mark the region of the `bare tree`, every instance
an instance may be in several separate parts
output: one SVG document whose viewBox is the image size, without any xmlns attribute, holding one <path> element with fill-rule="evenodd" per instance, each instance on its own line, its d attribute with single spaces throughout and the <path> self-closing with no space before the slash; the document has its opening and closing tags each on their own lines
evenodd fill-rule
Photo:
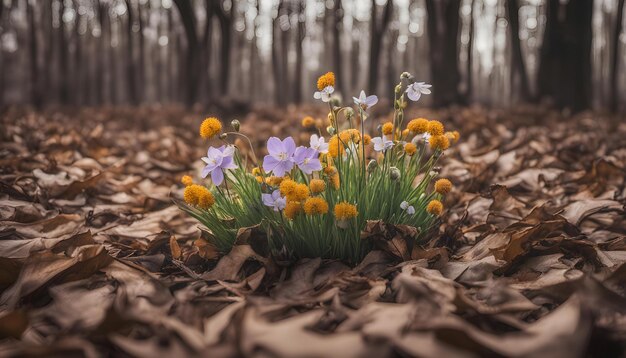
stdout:
<svg viewBox="0 0 626 358">
<path fill-rule="evenodd" d="M 619 0 L 617 10 L 617 16 L 612 41 L 612 52 L 610 85 L 610 108 L 613 112 L 618 110 L 619 96 L 618 88 L 619 68 L 619 63 L 621 59 L 620 54 L 620 38 L 623 26 L 623 17 L 625 0 Z"/>
<path fill-rule="evenodd" d="M 384 8 L 381 19 L 379 21 L 376 1 L 372 0 L 371 7 L 371 14 L 370 25 L 371 29 L 370 38 L 370 51 L 368 75 L 368 92 L 371 93 L 375 92 L 377 88 L 378 78 L 378 70 L 380 62 L 380 56 L 383 36 L 390 22 L 393 9 L 393 0 L 388 0 Z"/>
<path fill-rule="evenodd" d="M 524 57 L 521 48 L 521 43 L 519 35 L 519 0 L 509 0 L 506 2 L 507 6 L 507 13 L 509 25 L 511 42 L 512 54 L 511 77 L 511 83 L 512 87 L 516 83 L 516 79 L 519 79 L 520 83 L 522 100 L 529 101 L 531 97 L 530 89 Z"/>
<path fill-rule="evenodd" d="M 345 96 L 345 84 L 343 80 L 344 77 L 342 65 L 341 46 L 341 30 L 343 26 L 343 21 L 344 11 L 342 7 L 342 0 L 335 0 L 333 12 L 334 22 L 332 25 L 333 51 L 333 70 L 337 78 L 337 86 L 338 92 Z"/>
<path fill-rule="evenodd" d="M 464 96 L 467 101 L 471 101 L 473 93 L 473 59 L 474 37 L 474 33 L 475 21 L 474 14 L 475 0 L 472 0 L 470 6 L 470 11 L 469 36 L 467 50 L 467 55 L 466 70 L 467 74 L 466 81 L 466 87 Z"/>
<path fill-rule="evenodd" d="M 27 16 L 28 20 L 29 36 L 30 60 L 29 61 L 30 65 L 31 83 L 31 99 L 33 104 L 36 108 L 40 108 L 42 104 L 42 98 L 39 81 L 38 50 L 36 34 L 37 30 L 35 22 L 35 12 L 34 5 L 31 1 L 27 1 Z"/>
<path fill-rule="evenodd" d="M 205 24 L 202 41 L 202 56 L 203 60 L 202 67 L 203 71 L 202 78 L 208 99 L 210 100 L 213 94 L 212 85 L 210 75 L 211 62 L 212 37 L 213 33 L 212 30 L 214 10 L 213 1 L 211 0 L 205 0 L 206 21 Z"/>
<path fill-rule="evenodd" d="M 221 1 L 213 1 L 214 7 L 214 12 L 218 20 L 220 27 L 220 47 L 220 90 L 222 94 L 228 94 L 228 89 L 229 81 L 231 49 L 231 43 L 232 35 L 231 33 L 233 21 L 233 15 L 235 11 L 235 1 L 231 2 L 231 8 L 229 13 L 226 12 Z"/>
<path fill-rule="evenodd" d="M 591 102 L 591 52 L 593 0 L 577 1 L 571 1 L 565 4 L 557 0 L 548 0 L 547 19 L 542 48 L 540 54 L 540 60 L 538 76 L 538 92 L 539 98 L 550 98 L 558 108 L 568 108 L 578 111 L 589 107 Z"/>
<path fill-rule="evenodd" d="M 60 83 L 59 90 L 61 103 L 66 104 L 69 102 L 69 90 L 68 69 L 68 54 L 67 37 L 64 18 L 65 6 L 63 1 L 59 1 L 59 12 L 58 14 L 60 23 L 59 30 L 59 61 L 60 71 L 59 75 Z"/>
<path fill-rule="evenodd" d="M 305 5 L 304 0 L 300 0 L 298 3 L 298 9 L 297 13 L 298 17 L 297 31 L 295 40 L 296 52 L 296 61 L 294 81 L 293 85 L 294 91 L 294 102 L 298 103 L 302 103 L 302 82 L 303 60 L 303 55 L 302 42 L 304 41 L 306 33 L 306 25 L 304 15 L 305 17 Z"/>
<path fill-rule="evenodd" d="M 458 41 L 460 25 L 460 19 L 459 12 L 461 0 L 426 0 L 428 16 L 427 23 L 428 35 L 430 47 L 429 57 L 430 59 L 431 79 L 433 86 L 438 90 L 433 92 L 433 101 L 435 106 L 439 107 L 462 102 L 462 97 L 459 91 L 459 85 L 461 77 L 458 65 Z"/>
<path fill-rule="evenodd" d="M 276 16 L 273 20 L 272 27 L 272 46 L 271 50 L 272 70 L 274 77 L 274 88 L 275 102 L 279 105 L 284 105 L 286 102 L 286 96 L 279 90 L 282 88 L 285 81 L 281 55 L 279 47 L 278 37 L 280 36 L 280 27 L 278 22 L 283 11 L 285 11 L 285 4 L 284 0 L 280 0 L 277 9 Z"/>
<path fill-rule="evenodd" d="M 174 0 L 177 7 L 184 27 L 187 43 L 187 47 L 184 71 L 187 86 L 186 101 L 187 105 L 193 105 L 195 102 L 197 97 L 198 69 L 198 53 L 199 49 L 198 42 L 198 37 L 196 31 L 196 17 L 191 2 L 184 0 Z"/>
</svg>

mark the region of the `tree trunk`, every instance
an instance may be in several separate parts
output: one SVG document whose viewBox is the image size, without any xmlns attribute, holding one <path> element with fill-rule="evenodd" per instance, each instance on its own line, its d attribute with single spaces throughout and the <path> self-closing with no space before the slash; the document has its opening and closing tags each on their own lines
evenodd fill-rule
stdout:
<svg viewBox="0 0 626 358">
<path fill-rule="evenodd" d="M 147 66 L 146 62 L 145 53 L 145 49 L 144 28 L 145 26 L 143 17 L 142 6 L 140 2 L 137 11 L 137 17 L 139 29 L 139 42 L 138 46 L 139 54 L 139 59 L 138 61 L 139 65 L 137 71 L 137 84 L 138 102 L 142 102 L 145 98 L 146 94 L 145 88 L 146 84 L 146 74 L 145 70 Z M 150 3 L 148 2 L 146 6 L 150 7 Z M 158 36 L 157 41 L 158 43 Z"/>
<path fill-rule="evenodd" d="M 619 76 L 619 63 L 621 59 L 620 54 L 620 38 L 622 31 L 623 16 L 625 0 L 619 0 L 617 11 L 617 15 L 612 42 L 612 48 L 613 52 L 611 62 L 611 67 L 610 74 L 611 72 L 610 85 L 610 109 L 615 112 L 617 112 L 619 103 L 618 80 Z"/>
<path fill-rule="evenodd" d="M 74 0 L 72 4 L 75 12 L 74 33 L 75 49 L 73 63 L 73 72 L 75 73 L 74 80 L 74 87 L 72 90 L 72 101 L 75 106 L 81 105 L 86 91 L 82 88 L 83 84 L 83 75 L 82 50 L 81 38 L 79 30 L 80 15 L 78 9 L 79 6 L 78 1 Z"/>
<path fill-rule="evenodd" d="M 30 65 L 31 83 L 31 98 L 33 105 L 37 108 L 41 108 L 42 102 L 39 80 L 38 51 L 37 40 L 36 36 L 37 28 L 35 24 L 35 11 L 34 6 L 31 2 L 27 2 L 27 17 L 29 32 Z"/>
<path fill-rule="evenodd" d="M 212 61 L 211 57 L 212 47 L 212 21 L 214 13 L 212 0 L 205 0 L 206 21 L 202 41 L 202 56 L 203 60 L 201 76 L 203 81 L 207 99 L 209 104 L 213 95 L 213 85 L 211 79 L 211 65 Z"/>
<path fill-rule="evenodd" d="M 272 45 L 271 50 L 272 70 L 274 77 L 274 89 L 275 101 L 277 105 L 285 105 L 285 97 L 281 91 L 281 85 L 283 82 L 281 66 L 281 62 L 279 50 L 278 45 L 278 32 L 280 31 L 278 23 L 278 19 L 281 15 L 282 10 L 284 5 L 284 1 L 280 0 L 279 3 L 276 18 L 273 19 L 272 24 Z M 282 89 L 284 92 L 284 87 Z"/>
<path fill-rule="evenodd" d="M 377 91 L 378 77 L 378 69 L 380 62 L 380 56 L 382 40 L 385 32 L 390 21 L 393 9 L 393 0 L 387 0 L 380 23 L 379 25 L 376 6 L 376 1 L 372 0 L 371 18 L 370 20 L 371 24 L 370 43 L 370 52 L 368 74 L 368 93 L 373 93 Z"/>
<path fill-rule="evenodd" d="M 429 53 L 430 63 L 431 81 L 434 89 L 432 98 L 435 107 L 440 107 L 462 102 L 463 99 L 459 91 L 459 85 L 461 77 L 458 65 L 458 39 L 460 26 L 460 20 L 459 11 L 461 0 L 427 0 L 426 2 L 428 15 L 427 24 L 430 49 Z"/>
<path fill-rule="evenodd" d="M 136 70 L 134 58 L 134 42 L 133 25 L 135 20 L 133 11 L 134 12 L 132 4 L 130 0 L 125 0 L 128 15 L 127 20 L 127 50 L 126 65 L 125 67 L 126 71 L 127 91 L 128 89 L 129 100 L 131 104 L 136 105 L 138 101 L 135 76 L 136 78 Z"/>
<path fill-rule="evenodd" d="M 341 53 L 341 30 L 343 22 L 343 9 L 341 0 L 335 0 L 335 4 L 333 13 L 334 19 L 334 23 L 332 24 L 333 44 L 333 70 L 336 76 L 336 88 L 341 95 L 345 97 L 347 94 L 345 91 L 345 84 L 343 80 L 342 58 Z"/>
<path fill-rule="evenodd" d="M 198 40 L 196 32 L 196 20 L 192 5 L 188 0 L 174 0 L 175 3 L 178 9 L 185 32 L 187 43 L 187 51 L 185 61 L 186 65 L 184 69 L 187 87 L 186 100 L 187 105 L 191 106 L 195 103 L 197 96 L 198 70 L 197 72 L 198 56 Z"/>
<path fill-rule="evenodd" d="M 302 86 L 303 82 L 302 78 L 303 64 L 303 52 L 302 43 L 305 37 L 306 24 L 304 19 L 305 13 L 305 9 L 304 0 L 300 0 L 298 4 L 298 21 L 296 39 L 296 60 L 294 86 L 294 102 L 298 103 L 302 103 Z"/>
<path fill-rule="evenodd" d="M 473 93 L 473 56 L 474 28 L 475 24 L 474 13 L 475 0 L 472 0 L 471 3 L 470 15 L 469 36 L 467 52 L 467 60 L 466 67 L 467 75 L 466 88 L 464 96 L 467 102 L 471 104 Z"/>
<path fill-rule="evenodd" d="M 222 95 L 228 95 L 230 64 L 230 59 L 231 41 L 232 37 L 231 30 L 232 26 L 235 2 L 231 2 L 232 7 L 228 15 L 218 2 L 213 2 L 214 6 L 214 11 L 218 19 L 220 26 L 221 43 L 220 54 L 220 90 Z"/>
<path fill-rule="evenodd" d="M 60 71 L 58 78 L 60 79 L 59 90 L 60 96 L 60 100 L 62 104 L 67 104 L 69 100 L 68 71 L 68 50 L 65 26 L 63 19 L 63 15 L 65 11 L 64 1 L 60 1 L 59 12 L 59 19 L 60 23 L 59 28 L 59 61 Z"/>
<path fill-rule="evenodd" d="M 516 82 L 516 78 L 519 78 L 520 82 L 521 97 L 523 101 L 529 101 L 531 97 L 529 84 L 525 62 L 521 49 L 521 42 L 519 36 L 519 0 L 507 0 L 507 13 L 509 24 L 511 40 L 512 54 L 511 77 L 511 84 L 513 87 Z"/>
<path fill-rule="evenodd" d="M 579 111 L 590 107 L 591 101 L 591 54 L 593 1 L 571 1 L 566 4 L 562 4 L 557 0 L 549 0 L 548 3 L 546 28 L 541 52 L 538 76 L 539 90 L 539 98 L 549 98 L 557 108 L 569 108 L 574 111 Z M 559 16 L 559 11 L 562 11 L 563 16 Z"/>
</svg>

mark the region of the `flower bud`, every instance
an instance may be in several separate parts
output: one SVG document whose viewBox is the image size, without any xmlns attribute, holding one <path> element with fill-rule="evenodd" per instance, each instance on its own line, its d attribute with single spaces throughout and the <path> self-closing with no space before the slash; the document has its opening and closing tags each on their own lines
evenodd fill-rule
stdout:
<svg viewBox="0 0 626 358">
<path fill-rule="evenodd" d="M 398 95 L 402 93 L 402 86 L 403 85 L 399 84 L 395 87 L 395 93 Z"/>
<path fill-rule="evenodd" d="M 400 76 L 401 79 L 407 79 L 411 77 L 411 74 L 407 72 L 403 72 Z"/>
<path fill-rule="evenodd" d="M 332 126 L 328 126 L 327 128 L 327 132 L 331 135 L 335 135 L 336 133 L 336 131 L 334 127 Z"/>
<path fill-rule="evenodd" d="M 334 97 L 332 97 L 329 102 L 330 102 L 330 103 L 333 107 L 337 107 L 340 106 L 340 103 L 338 98 Z"/>
<path fill-rule="evenodd" d="M 239 132 L 240 128 L 240 124 L 239 120 L 235 119 L 231 121 L 231 125 L 236 132 Z"/>
<path fill-rule="evenodd" d="M 375 160 L 370 160 L 370 161 L 367 166 L 367 171 L 368 173 L 372 173 L 378 166 L 378 162 Z"/>
<path fill-rule="evenodd" d="M 382 125 L 379 124 L 377 127 L 377 132 L 382 135 Z"/>
<path fill-rule="evenodd" d="M 347 107 L 345 111 L 345 114 L 348 119 L 352 118 L 354 115 L 354 110 L 352 108 L 348 107 Z"/>
<path fill-rule="evenodd" d="M 390 170 L 390 177 L 393 181 L 397 181 L 400 180 L 401 176 L 400 170 L 396 167 L 391 167 Z"/>
<path fill-rule="evenodd" d="M 227 133 L 223 133 L 219 135 L 219 139 L 223 140 L 227 138 L 228 134 Z"/>
</svg>

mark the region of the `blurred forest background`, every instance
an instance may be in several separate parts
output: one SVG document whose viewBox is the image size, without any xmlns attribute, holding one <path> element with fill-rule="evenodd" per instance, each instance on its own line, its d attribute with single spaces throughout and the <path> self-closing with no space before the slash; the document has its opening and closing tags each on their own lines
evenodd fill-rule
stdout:
<svg viewBox="0 0 626 358">
<path fill-rule="evenodd" d="M 626 35 L 623 30 L 623 0 L 234 0 L 0 0 L 0 105 L 14 104 L 91 106 L 128 104 L 177 103 L 207 107 L 222 102 L 242 104 L 263 102 L 281 105 L 313 101 L 314 81 L 322 73 L 332 69 L 338 77 L 337 90 L 346 99 L 362 90 L 384 96 L 390 94 L 402 71 L 410 71 L 420 80 L 432 83 L 435 90 L 425 101 L 432 106 L 464 105 L 476 103 L 496 107 L 505 107 L 523 103 L 545 103 L 575 111 L 587 109 L 623 111 L 626 103 Z"/>
</svg>

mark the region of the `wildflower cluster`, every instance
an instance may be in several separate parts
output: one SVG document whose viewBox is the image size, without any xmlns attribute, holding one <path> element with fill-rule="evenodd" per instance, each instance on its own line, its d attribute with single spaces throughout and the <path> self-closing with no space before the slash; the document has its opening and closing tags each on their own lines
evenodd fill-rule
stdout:
<svg viewBox="0 0 626 358">
<path fill-rule="evenodd" d="M 206 165 L 201 174 L 202 178 L 210 177 L 212 184 L 208 188 L 194 183 L 190 176 L 184 176 L 181 181 L 185 185 L 183 209 L 207 227 L 211 243 L 221 252 L 228 252 L 234 243 L 238 230 L 244 227 L 257 226 L 266 232 L 273 253 L 290 254 L 293 258 L 310 257 L 334 258 L 356 263 L 372 248 L 372 243 L 361 237 L 368 220 L 379 220 L 394 225 L 409 225 L 418 229 L 414 240 L 418 240 L 434 226 L 444 209 L 441 199 L 452 190 L 452 183 L 447 179 L 437 177 L 436 163 L 446 149 L 459 140 L 459 132 L 447 132 L 440 121 L 421 118 L 411 119 L 404 125 L 404 111 L 409 101 L 415 101 L 430 93 L 430 85 L 415 81 L 409 73 L 403 73 L 395 91 L 393 120 L 383 124 L 373 136 L 364 131 L 369 111 L 379 99 L 362 91 L 358 97 L 353 97 L 354 107 L 341 107 L 334 97 L 335 77 L 331 71 L 318 78 L 315 98 L 329 104 L 328 127 L 322 129 L 321 120 L 308 116 L 301 121 L 303 127 L 314 131 L 306 145 L 298 145 L 292 137 L 267 139 L 267 154 L 258 160 L 253 147 L 246 156 L 228 140 L 239 135 L 250 144 L 250 140 L 239 132 L 239 122 L 232 122 L 233 131 L 222 133 L 222 124 L 217 118 L 208 118 L 200 126 L 201 137 L 209 139 L 218 136 L 226 144 L 210 147 L 202 159 Z"/>
</svg>

